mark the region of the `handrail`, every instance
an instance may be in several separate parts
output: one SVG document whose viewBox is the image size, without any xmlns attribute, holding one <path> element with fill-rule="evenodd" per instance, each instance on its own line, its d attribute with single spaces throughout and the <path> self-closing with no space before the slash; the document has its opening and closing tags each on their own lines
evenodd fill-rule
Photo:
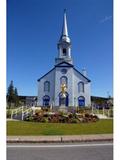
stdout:
<svg viewBox="0 0 120 160">
<path fill-rule="evenodd" d="M 13 119 L 13 115 L 17 115 L 20 111 L 22 115 L 22 121 L 24 119 L 24 115 L 26 115 L 30 113 L 32 111 L 33 111 L 32 107 L 28 107 L 30 108 L 26 107 L 26 110 L 24 106 L 21 107 L 17 108 L 18 109 L 13 109 L 11 115 L 11 119 Z"/>
<path fill-rule="evenodd" d="M 17 115 L 18 111 L 21 111 L 22 109 L 22 107 L 20 107 L 16 109 L 11 110 L 13 111 L 14 114 L 14 111 Z"/>
</svg>

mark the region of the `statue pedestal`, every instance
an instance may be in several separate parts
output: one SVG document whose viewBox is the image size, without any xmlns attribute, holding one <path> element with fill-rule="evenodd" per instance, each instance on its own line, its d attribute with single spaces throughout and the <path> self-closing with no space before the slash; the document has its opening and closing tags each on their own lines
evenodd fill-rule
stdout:
<svg viewBox="0 0 120 160">
<path fill-rule="evenodd" d="M 59 107 L 59 111 L 66 113 L 68 112 L 68 107 L 67 107 L 63 105 Z"/>
</svg>

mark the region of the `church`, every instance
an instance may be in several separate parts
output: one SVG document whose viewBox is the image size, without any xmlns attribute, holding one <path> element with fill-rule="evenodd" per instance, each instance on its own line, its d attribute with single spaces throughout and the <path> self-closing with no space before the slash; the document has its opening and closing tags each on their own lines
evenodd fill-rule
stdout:
<svg viewBox="0 0 120 160">
<path fill-rule="evenodd" d="M 38 80 L 38 100 L 37 105 L 40 106 L 54 106 L 59 107 L 63 105 L 67 107 L 78 107 L 90 106 L 91 104 L 91 83 L 90 79 L 88 79 L 85 68 L 82 72 L 81 72 L 76 69 L 73 63 L 72 55 L 71 50 L 71 40 L 68 34 L 67 22 L 66 11 L 64 11 L 63 22 L 62 34 L 61 35 L 57 45 L 58 51 L 58 55 L 56 59 L 55 57 L 55 64 L 53 68 L 47 73 L 40 78 Z M 65 95 L 63 98 L 60 86 L 64 84 L 66 86 Z"/>
</svg>

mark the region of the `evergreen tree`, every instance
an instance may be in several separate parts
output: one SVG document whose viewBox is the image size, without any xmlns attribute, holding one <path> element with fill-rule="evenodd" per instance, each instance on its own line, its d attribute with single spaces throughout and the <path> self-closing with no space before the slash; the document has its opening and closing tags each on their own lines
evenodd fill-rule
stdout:
<svg viewBox="0 0 120 160">
<path fill-rule="evenodd" d="M 14 92 L 16 97 L 17 95 L 18 97 L 18 92 L 16 86 Z"/>
<path fill-rule="evenodd" d="M 17 88 L 14 89 L 13 81 L 11 81 L 9 87 L 8 88 L 7 97 L 7 101 L 9 108 L 13 105 L 12 104 L 15 106 L 18 106 L 19 102 L 18 93 Z"/>
<path fill-rule="evenodd" d="M 7 98 L 7 102 L 10 109 L 11 106 L 13 102 L 14 104 L 14 88 L 13 81 L 11 81 L 9 87 L 8 86 Z"/>
<path fill-rule="evenodd" d="M 15 87 L 14 93 L 15 95 L 15 106 L 17 107 L 19 104 L 19 100 L 17 88 Z"/>
</svg>

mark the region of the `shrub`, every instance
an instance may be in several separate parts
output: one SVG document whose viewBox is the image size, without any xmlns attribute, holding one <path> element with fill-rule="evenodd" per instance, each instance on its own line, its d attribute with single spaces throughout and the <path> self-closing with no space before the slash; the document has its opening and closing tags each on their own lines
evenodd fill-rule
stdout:
<svg viewBox="0 0 120 160">
<path fill-rule="evenodd" d="M 79 123 L 79 121 L 77 119 L 73 118 L 72 120 L 71 118 L 71 123 Z"/>
<path fill-rule="evenodd" d="M 25 119 L 25 121 L 33 121 L 33 119 L 34 121 L 33 116 L 29 115 L 31 116 L 27 116 Z"/>
<path fill-rule="evenodd" d="M 53 123 L 58 123 L 59 122 L 59 118 L 56 116 L 52 116 L 50 122 Z"/>
<path fill-rule="evenodd" d="M 44 117 L 42 117 L 40 122 L 48 123 L 49 122 L 48 118 Z"/>
<path fill-rule="evenodd" d="M 44 115 L 43 113 L 43 117 L 49 117 L 48 113 L 45 113 Z"/>
<path fill-rule="evenodd" d="M 73 114 L 69 114 L 68 117 L 71 118 L 73 117 Z"/>
<path fill-rule="evenodd" d="M 11 110 L 9 108 L 7 111 L 7 116 L 6 114 L 7 118 L 11 118 Z"/>
<path fill-rule="evenodd" d="M 114 110 L 110 109 L 109 114 L 110 117 L 113 117 L 113 111 Z"/>
</svg>

